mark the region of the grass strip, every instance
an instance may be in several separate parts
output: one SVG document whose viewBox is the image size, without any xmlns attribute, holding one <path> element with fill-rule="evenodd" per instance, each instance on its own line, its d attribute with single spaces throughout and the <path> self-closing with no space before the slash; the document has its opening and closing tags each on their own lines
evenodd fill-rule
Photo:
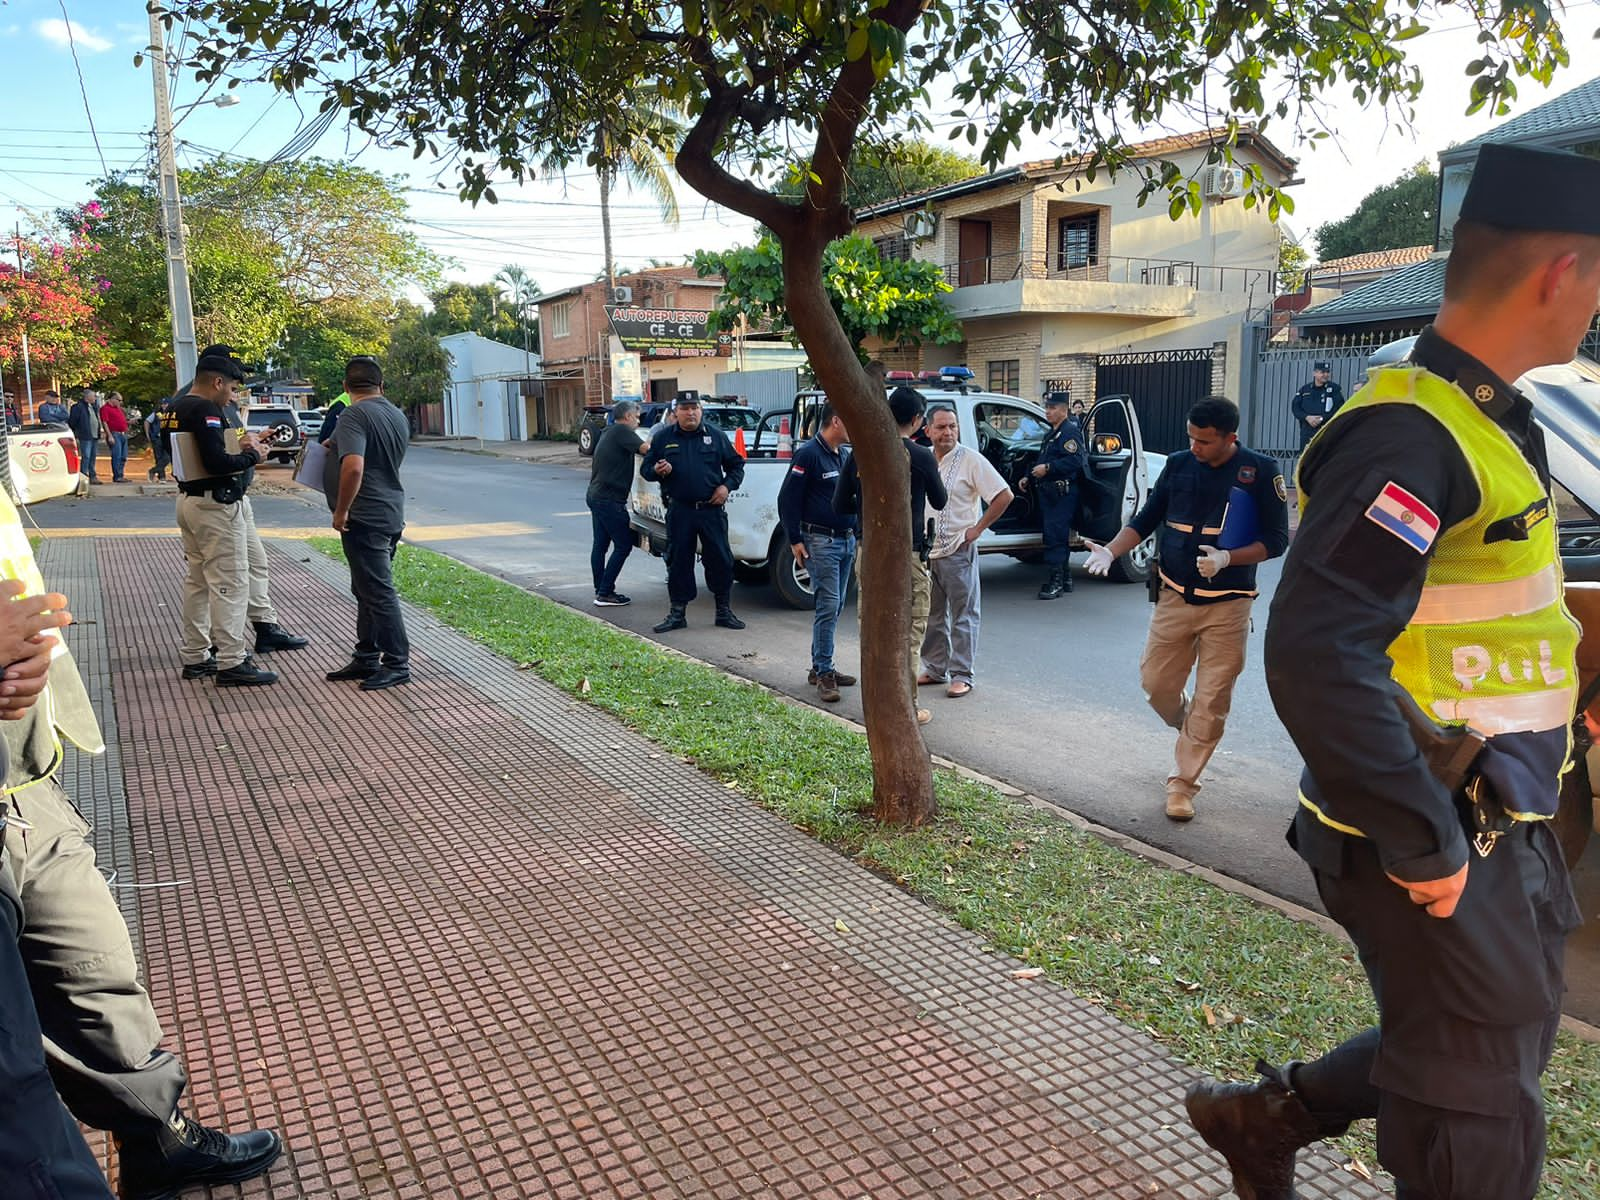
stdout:
<svg viewBox="0 0 1600 1200">
<path fill-rule="evenodd" d="M 1164 1043 L 1184 1062 L 1200 1070 L 1237 1077 L 1260 1056 L 1274 1062 L 1314 1057 L 1375 1020 L 1369 991 L 1351 947 L 1312 926 L 1119 849 L 974 781 L 945 772 L 935 774 L 941 817 L 928 828 L 905 832 L 881 829 L 869 819 L 871 772 L 865 738 L 824 715 L 440 555 L 403 545 L 394 570 L 400 593 L 450 626 L 621 721 L 814 836 L 945 910 L 965 927 Z M 1600 1192 L 1600 1046 L 1562 1035 L 1544 1082 L 1550 1123 L 1549 1156 L 1540 1197 L 1591 1198 Z M 1372 1164 L 1370 1128 L 1341 1141 L 1350 1156 Z M 342 560 L 337 539 L 311 539 L 312 547 Z"/>
</svg>

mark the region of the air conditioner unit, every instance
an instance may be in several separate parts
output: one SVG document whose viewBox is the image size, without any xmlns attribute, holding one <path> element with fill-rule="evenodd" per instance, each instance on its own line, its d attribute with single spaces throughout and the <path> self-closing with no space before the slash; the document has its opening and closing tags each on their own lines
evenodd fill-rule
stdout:
<svg viewBox="0 0 1600 1200">
<path fill-rule="evenodd" d="M 904 236 L 911 241 L 923 241 L 933 237 L 937 229 L 937 214 L 928 210 L 920 210 L 908 213 L 904 219 Z"/>
<path fill-rule="evenodd" d="M 1205 168 L 1202 177 L 1202 191 L 1206 198 L 1217 199 L 1236 198 L 1245 195 L 1247 188 L 1246 172 L 1244 167 L 1217 165 Z"/>
<path fill-rule="evenodd" d="M 618 304 L 628 304 L 632 302 L 633 298 L 633 291 L 631 287 L 625 286 L 618 286 L 613 289 L 612 298 L 613 303 Z"/>
</svg>

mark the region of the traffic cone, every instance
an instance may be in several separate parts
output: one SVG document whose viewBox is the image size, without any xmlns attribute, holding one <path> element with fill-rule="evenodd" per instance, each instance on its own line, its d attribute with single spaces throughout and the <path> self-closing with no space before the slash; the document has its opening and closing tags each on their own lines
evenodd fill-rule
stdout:
<svg viewBox="0 0 1600 1200">
<path fill-rule="evenodd" d="M 776 458 L 781 459 L 792 459 L 792 446 L 791 417 L 785 416 L 780 419 L 778 431 Z"/>
<path fill-rule="evenodd" d="M 733 445 L 738 454 L 743 458 L 747 458 L 747 449 L 743 427 L 736 429 L 736 433 Z"/>
</svg>

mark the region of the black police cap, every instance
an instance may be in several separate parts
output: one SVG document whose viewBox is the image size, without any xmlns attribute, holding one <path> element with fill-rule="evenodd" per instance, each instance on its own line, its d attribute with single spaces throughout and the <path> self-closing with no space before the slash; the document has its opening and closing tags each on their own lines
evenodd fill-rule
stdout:
<svg viewBox="0 0 1600 1200">
<path fill-rule="evenodd" d="M 220 373 L 237 382 L 245 378 L 244 368 L 235 355 L 232 347 L 225 344 L 214 344 L 206 347 L 200 351 L 196 370 Z"/>
<path fill-rule="evenodd" d="M 698 405 L 702 403 L 701 394 L 696 390 L 686 390 L 675 393 L 674 406 L 693 405 Z"/>
<path fill-rule="evenodd" d="M 1458 219 L 1515 230 L 1570 233 L 1600 237 L 1600 205 L 1595 201 L 1600 192 L 1600 160 L 1565 152 L 1532 149 L 1516 145 L 1492 143 L 1481 147 Z"/>
<path fill-rule="evenodd" d="M 1314 371 L 1331 372 L 1331 367 L 1330 362 L 1325 360 L 1318 360 L 1313 362 L 1312 366 Z"/>
<path fill-rule="evenodd" d="M 1070 392 L 1062 391 L 1052 391 L 1045 394 L 1044 403 L 1045 407 L 1064 406 L 1071 404 L 1071 397 Z"/>
</svg>

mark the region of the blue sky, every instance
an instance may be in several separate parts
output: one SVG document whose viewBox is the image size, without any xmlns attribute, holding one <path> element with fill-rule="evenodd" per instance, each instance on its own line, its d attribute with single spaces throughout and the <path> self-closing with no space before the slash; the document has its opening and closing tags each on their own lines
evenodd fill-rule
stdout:
<svg viewBox="0 0 1600 1200">
<path fill-rule="evenodd" d="M 0 82 L 6 98 L 0 125 L 0 213 L 8 226 L 34 212 L 87 197 L 89 181 L 104 172 L 146 163 L 154 108 L 151 66 L 135 67 L 132 59 L 149 41 L 142 4 L 132 0 L 0 0 Z M 502 204 L 473 208 L 456 200 L 449 165 L 415 161 L 405 152 L 380 150 L 339 122 L 316 144 L 315 153 L 408 178 L 415 230 L 426 244 L 455 261 L 450 276 L 483 281 L 508 262 L 522 265 L 542 287 L 552 288 L 594 278 L 602 269 L 597 189 L 582 171 L 522 188 L 500 188 Z M 1314 145 L 1297 143 L 1287 128 L 1268 131 L 1285 151 L 1300 158 L 1304 184 L 1293 191 L 1297 208 L 1286 224 L 1297 234 L 1348 213 L 1367 191 L 1443 148 L 1493 126 L 1495 118 L 1463 118 L 1467 83 L 1459 66 L 1475 55 L 1471 30 L 1445 24 L 1410 44 L 1429 81 L 1412 130 L 1347 101 L 1334 105 L 1329 122 L 1338 140 Z M 265 158 L 278 153 L 295 134 L 299 118 L 292 101 L 263 88 L 239 88 L 240 104 L 221 110 L 208 103 L 225 89 L 206 91 L 185 74 L 170 88 L 176 108 L 200 102 L 179 115 L 180 162 L 191 166 L 219 153 Z M 613 216 L 618 261 L 625 266 L 751 240 L 750 221 L 709 205 L 686 188 L 679 188 L 682 223 L 677 231 L 662 228 L 652 203 L 627 191 L 616 198 Z M 1526 84 L 1517 112 L 1600 74 L 1600 2 L 1572 0 L 1562 23 L 1572 41 L 1573 60 L 1548 93 Z M 1049 157 L 1054 151 L 1046 137 L 1025 146 L 1017 159 Z M 63 6 L 71 23 L 88 111 L 67 40 Z"/>
</svg>

